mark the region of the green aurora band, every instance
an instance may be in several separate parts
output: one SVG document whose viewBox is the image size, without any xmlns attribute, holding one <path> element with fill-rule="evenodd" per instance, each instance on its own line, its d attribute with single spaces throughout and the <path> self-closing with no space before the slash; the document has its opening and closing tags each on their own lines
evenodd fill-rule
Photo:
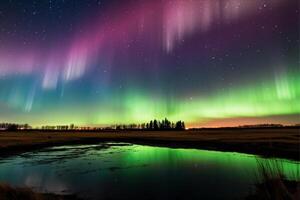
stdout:
<svg viewBox="0 0 300 200">
<path fill-rule="evenodd" d="M 62 108 L 51 109 L 38 114 L 36 117 L 31 116 L 26 118 L 36 122 L 36 125 L 47 124 L 72 123 L 80 125 L 110 125 L 120 123 L 143 123 L 153 119 L 162 119 L 166 117 L 172 120 L 184 120 L 188 124 L 198 123 L 221 119 L 247 117 L 259 117 L 279 115 L 296 115 L 300 114 L 300 77 L 298 72 L 296 73 L 290 73 L 282 74 L 271 81 L 265 82 L 258 82 L 247 87 L 240 87 L 232 88 L 214 93 L 211 97 L 197 97 L 179 100 L 167 101 L 159 97 L 154 97 L 139 90 L 131 90 L 127 92 L 119 98 L 109 99 L 105 102 L 97 103 L 81 106 L 71 104 Z"/>
<path fill-rule="evenodd" d="M 108 126 L 119 124 L 144 123 L 154 119 L 161 120 L 167 118 L 172 121 L 183 120 L 188 127 L 213 127 L 266 123 L 300 124 L 300 115 L 299 2 L 295 0 L 210 0 L 193 1 L 173 0 L 171 5 L 167 0 L 115 1 L 103 0 L 100 7 L 99 1 L 55 1 L 55 9 L 49 9 L 49 1 L 0 1 L 0 17 L 6 17 L 1 21 L 0 38 L 0 122 L 27 123 L 35 127 L 46 125 Z"/>
</svg>

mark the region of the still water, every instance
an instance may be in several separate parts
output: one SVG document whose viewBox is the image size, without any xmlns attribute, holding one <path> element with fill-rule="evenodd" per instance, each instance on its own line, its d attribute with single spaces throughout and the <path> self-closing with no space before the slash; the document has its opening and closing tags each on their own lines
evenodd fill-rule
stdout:
<svg viewBox="0 0 300 200">
<path fill-rule="evenodd" d="M 180 149 L 117 143 L 102 143 L 97 145 L 84 145 L 64 146 L 48 148 L 38 151 L 25 153 L 20 155 L 0 160 L 0 182 L 6 182 L 15 186 L 24 186 L 31 187 L 36 191 L 63 194 L 75 193 L 80 197 L 88 199 L 242 199 L 255 189 L 255 184 L 259 179 L 257 157 L 252 155 L 191 149 Z M 291 180 L 299 178 L 299 171 L 300 163 L 292 161 L 278 159 L 276 163 L 280 165 L 285 176 Z M 260 162 L 269 162 L 271 159 L 260 159 Z"/>
</svg>

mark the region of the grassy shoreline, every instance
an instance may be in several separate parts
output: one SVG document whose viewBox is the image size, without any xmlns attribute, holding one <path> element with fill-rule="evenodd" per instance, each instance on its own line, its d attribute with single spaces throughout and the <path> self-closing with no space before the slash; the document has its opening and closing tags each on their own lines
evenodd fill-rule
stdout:
<svg viewBox="0 0 300 200">
<path fill-rule="evenodd" d="M 0 156 L 4 157 L 42 148 L 54 146 L 80 144 L 93 144 L 106 141 L 125 142 L 157 146 L 162 146 L 178 148 L 191 148 L 222 151 L 230 151 L 244 153 L 254 154 L 266 157 L 275 157 L 295 160 L 300 161 L 300 132 L 299 128 L 272 128 L 240 129 L 205 129 L 181 131 L 92 131 L 20 131 L 10 132 L 4 131 L 0 132 Z"/>
</svg>

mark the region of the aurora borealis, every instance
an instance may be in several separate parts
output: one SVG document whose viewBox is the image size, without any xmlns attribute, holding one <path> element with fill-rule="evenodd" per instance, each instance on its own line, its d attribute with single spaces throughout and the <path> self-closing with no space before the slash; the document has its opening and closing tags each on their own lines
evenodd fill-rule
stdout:
<svg viewBox="0 0 300 200">
<path fill-rule="evenodd" d="M 70 124 L 104 126 L 119 123 L 142 123 L 154 118 L 162 119 L 166 117 L 172 120 L 184 120 L 188 126 L 216 126 L 258 123 L 274 123 L 293 124 L 300 123 L 299 13 L 299 0 L 125 0 L 53 0 L 29 1 L 8 0 L 0 2 L 0 121 L 7 122 L 27 123 L 37 126 L 49 124 Z"/>
</svg>

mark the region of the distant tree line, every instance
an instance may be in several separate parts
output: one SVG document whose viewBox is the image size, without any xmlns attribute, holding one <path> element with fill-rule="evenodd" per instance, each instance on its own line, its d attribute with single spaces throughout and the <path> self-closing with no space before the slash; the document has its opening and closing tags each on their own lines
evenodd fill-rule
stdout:
<svg viewBox="0 0 300 200">
<path fill-rule="evenodd" d="M 123 129 L 133 129 L 152 130 L 183 130 L 185 129 L 185 125 L 184 121 L 178 121 L 175 123 L 170 121 L 166 118 L 160 121 L 155 119 L 150 121 L 147 123 L 138 124 L 120 125 L 116 125 L 115 129 L 119 130 Z"/>
<path fill-rule="evenodd" d="M 237 127 L 242 128 L 260 128 L 275 127 L 284 127 L 284 125 L 280 124 L 254 124 L 252 125 L 242 125 Z"/>
<path fill-rule="evenodd" d="M 0 123 L 0 130 L 10 130 L 8 131 L 23 130 L 29 129 L 33 128 L 31 126 L 27 124 L 23 124 L 9 123 Z"/>
</svg>

